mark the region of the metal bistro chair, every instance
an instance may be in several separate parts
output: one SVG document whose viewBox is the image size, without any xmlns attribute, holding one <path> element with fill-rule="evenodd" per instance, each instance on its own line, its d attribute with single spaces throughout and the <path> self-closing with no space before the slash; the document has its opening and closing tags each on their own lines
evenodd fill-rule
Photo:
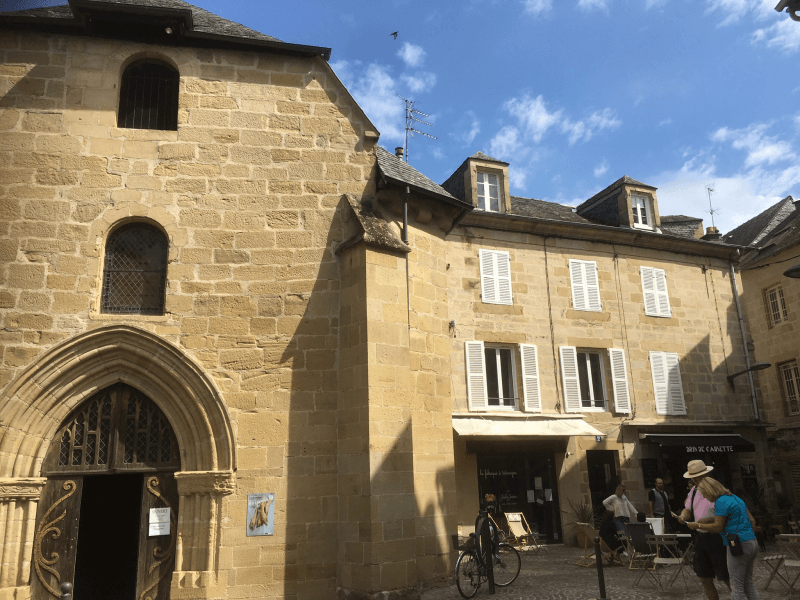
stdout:
<svg viewBox="0 0 800 600">
<path fill-rule="evenodd" d="M 667 587 L 672 586 L 679 574 L 683 577 L 684 587 L 688 591 L 688 583 L 683 570 L 686 563 L 686 555 L 689 551 L 688 547 L 681 555 L 677 534 L 664 534 L 662 535 L 647 535 L 646 539 L 651 548 L 655 548 L 656 552 L 656 556 L 653 560 L 658 583 L 661 590 L 665 588 L 661 583 L 660 567 L 672 566 L 676 566 L 679 568 L 668 582 Z"/>
<path fill-rule="evenodd" d="M 785 581 L 790 595 L 794 591 L 800 577 L 800 534 L 785 534 L 777 536 L 778 542 L 785 557 L 782 562 L 786 575 Z M 796 570 L 797 574 L 792 578 L 791 570 Z"/>
<path fill-rule="evenodd" d="M 655 567 L 654 561 L 657 556 L 656 550 L 648 541 L 647 536 L 654 536 L 652 528 L 650 523 L 625 523 L 627 535 L 629 542 L 630 554 L 629 569 L 638 570 L 639 575 L 632 586 L 636 587 L 646 571 L 660 588 L 660 583 L 654 573 Z"/>
</svg>

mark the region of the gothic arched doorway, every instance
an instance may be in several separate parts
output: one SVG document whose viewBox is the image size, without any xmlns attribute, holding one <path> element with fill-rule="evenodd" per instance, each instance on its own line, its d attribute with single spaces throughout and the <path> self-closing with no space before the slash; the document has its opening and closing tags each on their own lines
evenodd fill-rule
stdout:
<svg viewBox="0 0 800 600">
<path fill-rule="evenodd" d="M 153 401 L 138 390 L 126 384 L 118 383 L 100 391 L 81 404 L 62 424 L 48 449 L 41 471 L 47 481 L 38 505 L 34 541 L 31 587 L 32 600 L 46 600 L 59 597 L 59 586 L 66 581 L 74 584 L 74 597 L 114 600 L 165 600 L 169 597 L 170 581 L 175 564 L 175 546 L 177 535 L 178 492 L 174 474 L 180 467 L 180 454 L 175 433 L 164 414 Z"/>
</svg>

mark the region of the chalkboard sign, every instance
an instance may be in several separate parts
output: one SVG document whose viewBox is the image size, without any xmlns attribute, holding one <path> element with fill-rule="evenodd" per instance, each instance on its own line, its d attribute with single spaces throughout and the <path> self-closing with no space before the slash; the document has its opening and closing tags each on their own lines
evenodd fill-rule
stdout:
<svg viewBox="0 0 800 600">
<path fill-rule="evenodd" d="M 643 476 L 644 484 L 646 489 L 652 489 L 655 485 L 655 481 L 659 476 L 659 460 L 655 458 L 643 458 L 642 463 Z"/>
</svg>

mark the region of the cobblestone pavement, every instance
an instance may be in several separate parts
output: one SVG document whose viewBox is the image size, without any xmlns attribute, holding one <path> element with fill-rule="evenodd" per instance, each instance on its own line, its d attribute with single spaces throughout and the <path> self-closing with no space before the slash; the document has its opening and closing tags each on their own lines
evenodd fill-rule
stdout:
<svg viewBox="0 0 800 600">
<path fill-rule="evenodd" d="M 532 599 L 563 600 L 600 598 L 596 567 L 584 568 L 574 564 L 583 554 L 583 550 L 571 546 L 554 545 L 548 547 L 548 551 L 539 554 L 523 552 L 521 573 L 516 581 L 508 588 L 497 588 L 495 598 L 506 600 L 528 600 Z M 607 600 L 646 600 L 662 598 L 688 600 L 706 600 L 700 583 L 689 566 L 684 568 L 687 584 L 685 588 L 680 575 L 671 588 L 660 590 L 652 579 L 646 573 L 637 587 L 631 587 L 639 573 L 620 566 L 604 568 Z M 761 600 L 787 600 L 787 589 L 773 579 L 768 590 L 763 589 L 768 576 L 767 567 L 759 560 L 766 554 L 760 553 L 755 566 L 756 586 Z M 458 591 L 454 585 L 447 588 L 429 590 L 422 594 L 422 600 L 462 600 Z M 725 585 L 717 582 L 721 600 L 730 600 L 731 594 Z M 669 566 L 661 572 L 662 581 L 665 585 L 677 567 Z M 474 599 L 489 598 L 488 586 L 483 584 Z M 777 549 L 768 546 L 767 554 L 774 553 Z M 800 598 L 800 593 L 794 592 L 794 598 Z"/>
</svg>

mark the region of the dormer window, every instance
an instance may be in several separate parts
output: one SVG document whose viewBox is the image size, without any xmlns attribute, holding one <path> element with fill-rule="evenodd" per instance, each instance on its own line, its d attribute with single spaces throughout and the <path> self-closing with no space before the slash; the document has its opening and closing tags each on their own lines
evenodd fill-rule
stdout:
<svg viewBox="0 0 800 600">
<path fill-rule="evenodd" d="M 499 178 L 497 174 L 489 173 L 478 171 L 477 174 L 478 200 L 478 209 L 493 212 L 500 212 L 500 195 Z"/>
<path fill-rule="evenodd" d="M 653 218 L 649 207 L 649 203 L 647 199 L 643 197 L 633 196 L 631 199 L 633 218 L 633 226 L 639 228 L 653 229 Z"/>
</svg>

